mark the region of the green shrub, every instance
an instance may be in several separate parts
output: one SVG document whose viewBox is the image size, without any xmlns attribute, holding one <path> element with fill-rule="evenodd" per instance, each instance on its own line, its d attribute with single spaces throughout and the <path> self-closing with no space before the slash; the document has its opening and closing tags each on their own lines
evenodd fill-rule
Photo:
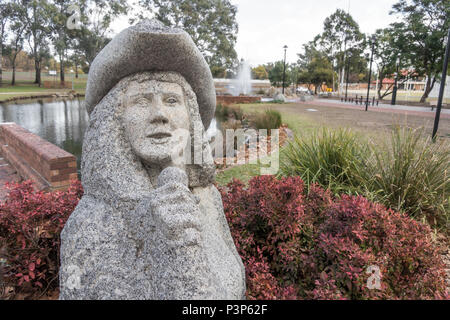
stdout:
<svg viewBox="0 0 450 320">
<path fill-rule="evenodd" d="M 371 192 L 374 199 L 396 210 L 406 212 L 411 216 L 426 220 L 432 225 L 449 228 L 449 213 L 450 179 L 449 173 L 450 163 L 450 145 L 443 141 L 433 143 L 430 138 L 425 138 L 422 130 L 394 128 L 390 141 L 372 146 L 372 152 L 373 156 L 368 167 L 367 189 Z"/>
<path fill-rule="evenodd" d="M 226 120 L 225 121 L 228 119 L 229 110 L 228 106 L 220 104 L 217 104 L 215 114 L 216 117 L 222 120 Z"/>
<path fill-rule="evenodd" d="M 280 174 L 286 176 L 300 176 L 308 185 L 312 183 L 317 183 L 324 187 L 329 189 L 334 193 L 360 193 L 361 177 L 365 168 L 365 163 L 368 156 L 368 151 L 367 144 L 361 142 L 356 135 L 349 130 L 340 129 L 334 130 L 324 128 L 308 136 L 296 137 L 282 150 L 280 162 Z"/>
<path fill-rule="evenodd" d="M 223 121 L 227 121 L 230 117 L 232 117 L 237 120 L 241 120 L 241 122 L 244 118 L 244 113 L 239 106 L 230 106 L 219 104 L 216 107 L 215 116 L 221 120 Z"/>
<path fill-rule="evenodd" d="M 232 116 L 234 119 L 242 121 L 244 118 L 244 113 L 239 106 L 234 106 L 229 108 L 229 116 Z"/>
<path fill-rule="evenodd" d="M 254 120 L 254 124 L 257 129 L 277 129 L 281 126 L 282 122 L 281 114 L 277 111 L 273 110 L 267 110 L 262 114 L 258 114 Z"/>
<path fill-rule="evenodd" d="M 261 95 L 265 95 L 265 91 L 261 88 L 256 92 L 256 94 Z"/>
</svg>

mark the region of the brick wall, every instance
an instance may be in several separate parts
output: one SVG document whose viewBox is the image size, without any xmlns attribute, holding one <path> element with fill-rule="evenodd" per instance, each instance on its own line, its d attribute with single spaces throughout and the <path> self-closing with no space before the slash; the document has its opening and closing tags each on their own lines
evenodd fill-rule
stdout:
<svg viewBox="0 0 450 320">
<path fill-rule="evenodd" d="M 217 95 L 216 98 L 217 104 L 228 105 L 232 104 L 251 103 L 261 102 L 261 97 L 257 96 L 237 96 Z"/>
<path fill-rule="evenodd" d="M 3 156 L 10 164 L 14 166 L 23 179 L 30 179 L 34 181 L 38 189 L 61 190 L 65 190 L 70 184 L 71 180 L 77 179 L 77 166 L 75 156 L 56 146 L 23 128 L 14 123 L 5 123 L 0 125 L 0 134 L 1 152 Z"/>
</svg>

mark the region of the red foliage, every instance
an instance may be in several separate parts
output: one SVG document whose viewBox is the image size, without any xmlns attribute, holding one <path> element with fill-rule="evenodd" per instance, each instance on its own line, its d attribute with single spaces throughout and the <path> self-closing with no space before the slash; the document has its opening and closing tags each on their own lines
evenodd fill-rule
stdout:
<svg viewBox="0 0 450 320">
<path fill-rule="evenodd" d="M 437 247 L 431 237 L 431 231 L 429 227 L 402 214 L 387 209 L 381 205 L 372 203 L 362 197 L 343 196 L 335 199 L 326 191 L 313 184 L 307 193 L 302 180 L 296 176 L 278 180 L 272 176 L 262 176 L 251 179 L 248 189 L 237 179 L 221 190 L 225 211 L 237 249 L 244 262 L 247 279 L 247 296 L 251 299 L 424 299 L 447 298 L 446 292 L 444 266 Z M 381 289 L 369 289 L 366 284 L 371 274 L 366 273 L 370 265 L 379 266 L 381 273 Z"/>
<path fill-rule="evenodd" d="M 34 191 L 31 180 L 21 183 L 6 184 L 9 191 L 8 198 L 0 206 L 0 261 L 3 281 L 6 286 L 14 288 L 14 294 L 19 294 L 27 296 L 38 296 L 49 290 L 58 288 L 60 233 L 65 223 L 77 204 L 83 193 L 80 181 L 74 181 L 67 192 L 52 192 Z"/>
</svg>

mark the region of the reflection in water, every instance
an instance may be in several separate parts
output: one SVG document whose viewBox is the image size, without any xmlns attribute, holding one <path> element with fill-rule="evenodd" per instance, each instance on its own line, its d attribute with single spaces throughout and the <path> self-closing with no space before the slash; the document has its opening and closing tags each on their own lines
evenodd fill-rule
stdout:
<svg viewBox="0 0 450 320">
<path fill-rule="evenodd" d="M 89 121 L 89 118 L 84 106 L 82 99 L 68 100 L 62 100 L 45 99 L 41 100 L 29 100 L 26 102 L 0 104 L 0 122 L 14 122 L 46 140 L 73 154 L 77 157 L 77 163 L 79 168 L 84 133 Z"/>
</svg>

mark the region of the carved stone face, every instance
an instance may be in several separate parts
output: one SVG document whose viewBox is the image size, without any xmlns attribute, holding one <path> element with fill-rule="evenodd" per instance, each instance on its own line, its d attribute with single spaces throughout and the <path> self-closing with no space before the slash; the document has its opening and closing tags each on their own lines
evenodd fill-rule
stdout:
<svg viewBox="0 0 450 320">
<path fill-rule="evenodd" d="M 125 93 L 124 100 L 125 107 L 122 120 L 127 137 L 135 154 L 144 162 L 148 164 L 154 164 L 167 165 L 172 161 L 173 155 L 177 155 L 184 150 L 185 143 L 179 142 L 186 139 L 189 134 L 189 115 L 182 87 L 178 84 L 154 80 L 148 80 L 143 82 L 134 81 L 130 83 Z"/>
</svg>

